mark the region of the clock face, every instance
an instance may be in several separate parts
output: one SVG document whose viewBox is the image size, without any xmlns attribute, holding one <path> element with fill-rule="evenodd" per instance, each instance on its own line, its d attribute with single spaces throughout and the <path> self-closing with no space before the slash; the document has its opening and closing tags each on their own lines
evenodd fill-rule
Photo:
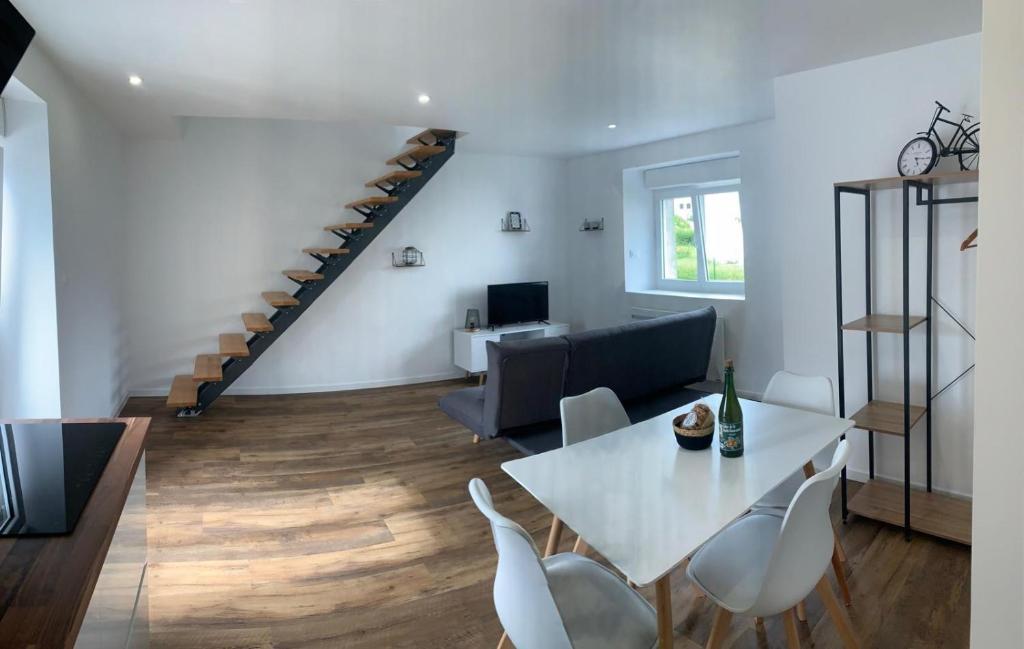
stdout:
<svg viewBox="0 0 1024 649">
<path fill-rule="evenodd" d="M 935 155 L 934 147 L 927 139 L 919 138 L 912 141 L 906 145 L 900 156 L 899 163 L 899 171 L 904 175 L 909 176 L 925 174 L 931 169 Z"/>
</svg>

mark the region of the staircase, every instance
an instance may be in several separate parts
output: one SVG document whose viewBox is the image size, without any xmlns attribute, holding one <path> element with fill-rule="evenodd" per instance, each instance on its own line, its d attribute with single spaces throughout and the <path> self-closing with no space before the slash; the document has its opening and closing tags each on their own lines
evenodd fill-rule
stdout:
<svg viewBox="0 0 1024 649">
<path fill-rule="evenodd" d="M 339 247 L 310 247 L 303 250 L 320 264 L 316 270 L 284 270 L 282 274 L 299 286 L 294 292 L 276 291 L 262 292 L 262 298 L 275 311 L 268 317 L 262 313 L 246 313 L 241 315 L 244 328 L 251 336 L 239 333 L 224 333 L 219 336 L 219 353 L 197 355 L 192 375 L 179 375 L 174 378 L 167 400 L 167 406 L 176 409 L 179 417 L 197 416 L 203 412 L 273 344 L 370 244 L 373 240 L 402 210 L 453 154 L 458 133 L 450 130 L 429 129 L 407 140 L 413 146 L 387 161 L 388 165 L 399 168 L 367 182 L 364 186 L 378 189 L 385 194 L 350 202 L 344 208 L 356 212 L 363 220 L 329 225 L 323 228 L 340 238 Z"/>
</svg>

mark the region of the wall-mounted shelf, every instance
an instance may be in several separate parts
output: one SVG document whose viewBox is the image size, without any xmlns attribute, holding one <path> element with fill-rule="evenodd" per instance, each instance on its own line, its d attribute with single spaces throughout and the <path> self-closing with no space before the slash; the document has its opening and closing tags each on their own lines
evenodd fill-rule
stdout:
<svg viewBox="0 0 1024 649">
<path fill-rule="evenodd" d="M 893 177 L 837 182 L 834 186 L 839 415 L 846 417 L 846 399 L 844 337 L 848 332 L 862 332 L 866 339 L 867 403 L 852 416 L 856 428 L 868 431 L 869 481 L 849 500 L 846 470 L 842 473 L 842 512 L 844 521 L 850 512 L 880 521 L 902 526 L 908 539 L 913 530 L 970 545 L 970 502 L 934 493 L 932 467 L 932 401 L 947 388 L 932 393 L 933 340 L 933 303 L 948 312 L 933 296 L 934 240 L 935 206 L 958 203 L 977 203 L 977 195 L 942 198 L 935 195 L 937 186 L 978 182 L 978 171 L 959 171 L 921 176 Z M 872 314 L 872 191 L 902 189 L 902 312 L 897 314 Z M 842 198 L 843 194 L 863 197 L 865 317 L 843 322 L 842 233 Z M 902 334 L 903 378 L 902 400 L 895 402 L 874 399 L 874 336 L 880 333 Z M 912 206 L 926 208 L 926 230 L 924 315 L 911 315 L 910 272 L 910 223 Z M 875 474 L 875 432 L 903 437 L 903 482 L 899 484 L 878 481 Z M 911 404 L 910 351 L 912 330 L 922 325 L 924 330 L 925 358 L 925 405 Z M 924 419 L 926 482 L 924 491 L 911 487 L 911 431 Z M 969 335 L 973 336 L 959 321 L 953 318 Z"/>
</svg>

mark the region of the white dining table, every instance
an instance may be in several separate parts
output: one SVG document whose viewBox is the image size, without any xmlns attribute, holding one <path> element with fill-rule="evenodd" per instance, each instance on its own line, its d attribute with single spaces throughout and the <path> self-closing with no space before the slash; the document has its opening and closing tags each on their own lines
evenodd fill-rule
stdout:
<svg viewBox="0 0 1024 649">
<path fill-rule="evenodd" d="M 718 450 L 717 429 L 710 449 L 699 451 L 682 450 L 676 443 L 671 420 L 701 401 L 717 413 L 721 395 L 712 395 L 672 411 L 587 441 L 502 464 L 502 469 L 631 581 L 640 586 L 655 584 L 656 590 L 660 648 L 672 647 L 672 630 L 669 573 L 697 549 L 853 426 L 852 420 L 740 399 L 744 424 L 744 454 L 738 458 L 724 458 Z"/>
</svg>

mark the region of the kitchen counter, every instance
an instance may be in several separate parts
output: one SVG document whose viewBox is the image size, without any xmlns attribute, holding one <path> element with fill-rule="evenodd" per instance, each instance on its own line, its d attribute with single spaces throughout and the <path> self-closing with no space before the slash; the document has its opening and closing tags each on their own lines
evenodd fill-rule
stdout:
<svg viewBox="0 0 1024 649">
<path fill-rule="evenodd" d="M 4 649 L 112 649 L 130 646 L 134 638 L 148 634 L 148 601 L 145 597 L 146 554 L 144 450 L 149 418 L 62 420 L 58 423 L 90 423 L 121 422 L 127 425 L 71 534 L 0 539 L 0 646 Z"/>
</svg>

